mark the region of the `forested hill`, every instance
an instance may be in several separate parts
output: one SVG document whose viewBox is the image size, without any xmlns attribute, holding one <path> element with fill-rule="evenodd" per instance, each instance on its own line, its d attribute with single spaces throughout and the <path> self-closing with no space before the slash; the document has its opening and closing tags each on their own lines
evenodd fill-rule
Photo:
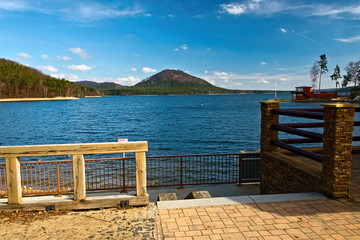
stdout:
<svg viewBox="0 0 360 240">
<path fill-rule="evenodd" d="M 230 90 L 214 86 L 208 82 L 204 80 L 190 75 L 182 71 L 178 70 L 166 69 L 152 76 L 133 86 L 125 88 L 117 89 L 113 89 L 105 90 L 106 95 L 156 95 L 179 94 L 223 94 L 240 93 L 243 91 L 234 90 Z"/>
<path fill-rule="evenodd" d="M 98 89 L 114 89 L 125 88 L 125 87 L 113 82 L 105 82 L 101 83 L 90 81 L 86 81 L 86 80 L 84 81 L 77 81 L 76 83 L 81 85 L 84 86 L 85 86 Z"/>
<path fill-rule="evenodd" d="M 22 98 L 67 97 L 77 97 L 90 96 L 103 95 L 102 91 L 87 87 L 62 79 L 57 79 L 49 76 L 35 69 L 7 59 L 0 58 L 0 98 Z"/>
</svg>

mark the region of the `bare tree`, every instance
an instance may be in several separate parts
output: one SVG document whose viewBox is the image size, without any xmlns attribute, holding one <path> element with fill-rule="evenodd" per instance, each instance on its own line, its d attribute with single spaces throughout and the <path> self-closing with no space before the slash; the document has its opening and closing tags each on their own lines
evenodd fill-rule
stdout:
<svg viewBox="0 0 360 240">
<path fill-rule="evenodd" d="M 344 83 L 342 84 L 346 83 L 346 87 L 349 82 L 353 82 L 355 87 L 360 80 L 360 61 L 357 62 L 350 62 L 345 68 L 347 75 L 344 75 Z"/>
<path fill-rule="evenodd" d="M 317 81 L 319 76 L 320 70 L 319 66 L 318 61 L 315 61 L 310 71 L 310 74 L 312 85 L 313 88 L 316 89 Z"/>
</svg>

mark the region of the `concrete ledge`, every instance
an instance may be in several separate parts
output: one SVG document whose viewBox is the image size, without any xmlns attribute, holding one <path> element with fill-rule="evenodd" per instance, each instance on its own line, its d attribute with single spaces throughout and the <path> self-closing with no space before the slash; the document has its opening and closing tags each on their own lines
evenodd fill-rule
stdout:
<svg viewBox="0 0 360 240">
<path fill-rule="evenodd" d="M 7 204 L 7 199 L 3 199 L 0 202 L 0 211 L 12 211 L 16 210 L 33 211 L 31 210 L 44 211 L 46 208 L 46 206 L 54 206 L 55 209 L 60 210 L 83 210 L 105 208 L 114 208 L 119 207 L 122 201 L 128 206 L 144 206 L 149 204 L 149 195 L 138 197 L 136 195 L 124 194 L 116 194 L 112 195 L 108 194 L 103 195 L 100 193 L 94 193 L 87 197 L 86 200 L 74 201 L 72 195 L 64 195 L 60 197 L 48 196 L 44 196 L 24 197 L 21 204 Z"/>
<path fill-rule="evenodd" d="M 256 195 L 250 196 L 254 203 L 278 202 L 295 201 L 319 200 L 327 199 L 327 198 L 324 194 L 315 192 L 310 192 L 312 193 L 299 193 L 279 194 L 260 195 Z"/>
<path fill-rule="evenodd" d="M 234 204 L 249 203 L 253 203 L 253 200 L 248 196 L 238 196 L 234 197 L 225 197 L 213 198 L 193 199 L 183 200 L 171 201 L 167 201 L 157 202 L 158 209 L 163 209 L 180 208 L 195 207 L 202 206 L 206 206 L 227 205 Z"/>
<path fill-rule="evenodd" d="M 282 194 L 260 195 L 243 196 L 229 197 L 223 197 L 207 199 L 195 199 L 172 201 L 167 201 L 157 202 L 158 209 L 188 208 L 189 207 L 212 206 L 222 205 L 241 204 L 257 203 L 276 202 L 299 201 L 316 200 L 320 200 L 327 199 L 327 197 L 320 193 L 312 192 L 314 193 L 300 193 Z"/>
</svg>

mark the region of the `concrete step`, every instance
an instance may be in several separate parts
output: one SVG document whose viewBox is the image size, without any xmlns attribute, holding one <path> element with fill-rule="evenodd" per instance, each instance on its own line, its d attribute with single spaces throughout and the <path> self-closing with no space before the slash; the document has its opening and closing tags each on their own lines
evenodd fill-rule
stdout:
<svg viewBox="0 0 360 240">
<path fill-rule="evenodd" d="M 280 194 L 258 195 L 239 196 L 227 197 L 208 198 L 200 199 L 191 199 L 171 201 L 165 201 L 157 202 L 158 209 L 163 209 L 182 208 L 204 206 L 211 206 L 224 205 L 239 204 L 260 203 L 279 202 L 298 201 L 315 200 L 319 200 L 328 199 L 325 195 L 315 192 L 311 192 L 309 193 L 300 193 Z"/>
</svg>

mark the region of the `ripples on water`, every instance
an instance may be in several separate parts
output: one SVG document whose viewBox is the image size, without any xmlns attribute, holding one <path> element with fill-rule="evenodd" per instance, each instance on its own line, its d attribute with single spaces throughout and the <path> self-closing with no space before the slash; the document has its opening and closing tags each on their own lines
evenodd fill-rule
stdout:
<svg viewBox="0 0 360 240">
<path fill-rule="evenodd" d="M 0 145 L 27 145 L 46 144 L 79 143 L 113 142 L 120 138 L 127 138 L 131 141 L 149 141 L 149 155 L 207 154 L 212 153 L 236 153 L 242 150 L 253 151 L 259 149 L 260 133 L 260 102 L 275 97 L 269 94 L 245 94 L 243 95 L 206 95 L 184 96 L 137 96 L 119 97 L 85 98 L 69 101 L 24 102 L 0 103 Z M 320 107 L 320 103 L 301 103 L 283 102 L 280 107 L 288 108 Z M 290 94 L 279 94 L 278 98 L 290 98 Z M 284 122 L 294 122 L 294 119 L 282 118 Z"/>
</svg>

